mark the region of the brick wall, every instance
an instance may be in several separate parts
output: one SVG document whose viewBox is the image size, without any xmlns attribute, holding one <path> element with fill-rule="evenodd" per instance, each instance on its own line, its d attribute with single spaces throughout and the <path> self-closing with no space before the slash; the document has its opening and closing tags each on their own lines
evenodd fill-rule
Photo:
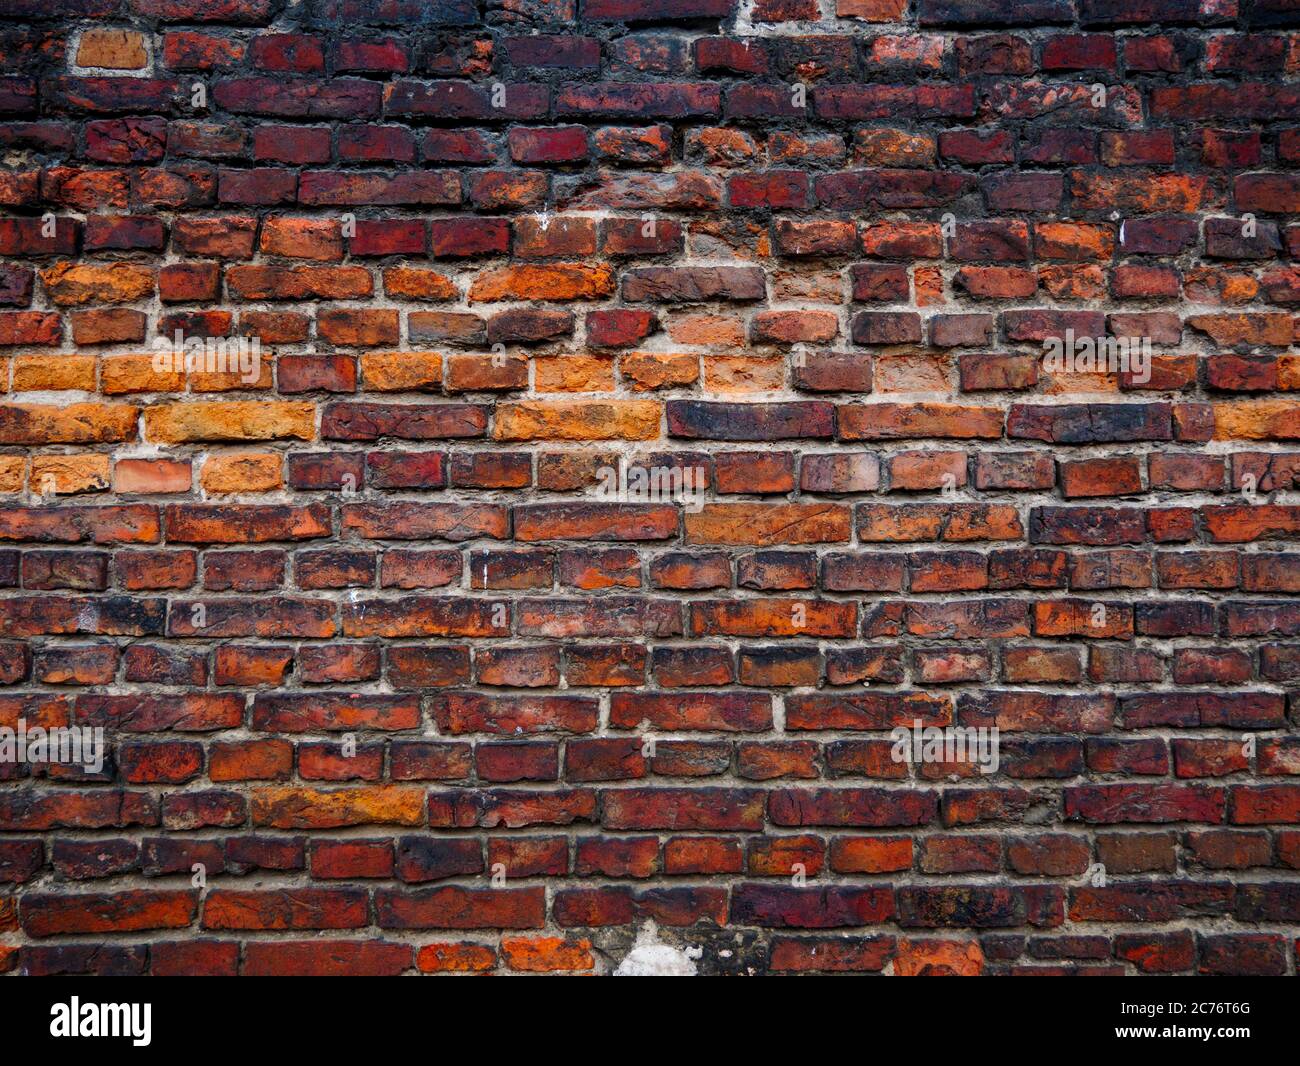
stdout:
<svg viewBox="0 0 1300 1066">
<path fill-rule="evenodd" d="M 702 971 L 1294 973 L 1300 917 L 1300 444 L 1300 270 L 1300 9 L 1290 0 L 0 0 L 0 683 L 0 728 L 102 728 L 110 753 L 100 770 L 28 759 L 0 763 L 0 969 L 19 973 L 612 971 L 648 921 Z M 998 729 L 997 770 L 954 756 L 900 760 L 894 728 Z"/>
</svg>

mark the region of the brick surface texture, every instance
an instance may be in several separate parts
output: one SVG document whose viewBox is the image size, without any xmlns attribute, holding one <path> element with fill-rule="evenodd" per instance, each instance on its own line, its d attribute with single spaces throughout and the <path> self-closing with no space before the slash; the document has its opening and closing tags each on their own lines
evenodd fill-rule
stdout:
<svg viewBox="0 0 1300 1066">
<path fill-rule="evenodd" d="M 1295 974 L 1300 917 L 1300 6 L 1285 0 L 0 0 L 0 728 L 104 730 L 102 768 L 11 757 L 0 763 L 0 971 L 11 973 L 612 973 L 642 934 L 704 973 Z M 996 770 L 956 757 L 898 759 L 894 729 L 999 730 Z"/>
</svg>

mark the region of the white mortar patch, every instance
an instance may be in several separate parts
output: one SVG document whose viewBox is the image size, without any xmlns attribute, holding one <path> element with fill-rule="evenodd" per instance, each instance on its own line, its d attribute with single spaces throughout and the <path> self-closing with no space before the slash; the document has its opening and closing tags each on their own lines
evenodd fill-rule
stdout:
<svg viewBox="0 0 1300 1066">
<path fill-rule="evenodd" d="M 695 963 L 687 952 L 659 940 L 656 926 L 653 921 L 647 921 L 638 932 L 634 946 L 614 972 L 613 976 L 697 976 Z"/>
</svg>

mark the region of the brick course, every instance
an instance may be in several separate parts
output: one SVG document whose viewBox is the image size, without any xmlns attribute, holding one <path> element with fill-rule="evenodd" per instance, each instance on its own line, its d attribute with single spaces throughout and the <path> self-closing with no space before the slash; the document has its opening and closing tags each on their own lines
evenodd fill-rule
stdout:
<svg viewBox="0 0 1300 1066">
<path fill-rule="evenodd" d="M 0 973 L 610 972 L 648 921 L 708 972 L 1067 973 L 1295 973 L 1300 942 L 1300 222 L 1300 10 L 1288 0 L 548 0 L 0 0 L 0 727 L 102 726 L 112 749 L 102 771 L 0 762 Z M 894 759 L 890 730 L 915 723 L 999 729 L 999 769 Z M 1044 354 L 1066 336 L 1137 343 L 1150 372 L 1055 363 Z M 235 366 L 159 358 L 156 340 L 176 337 L 258 341 L 260 358 Z M 608 495 L 606 487 L 686 472 L 700 499 Z"/>
</svg>

